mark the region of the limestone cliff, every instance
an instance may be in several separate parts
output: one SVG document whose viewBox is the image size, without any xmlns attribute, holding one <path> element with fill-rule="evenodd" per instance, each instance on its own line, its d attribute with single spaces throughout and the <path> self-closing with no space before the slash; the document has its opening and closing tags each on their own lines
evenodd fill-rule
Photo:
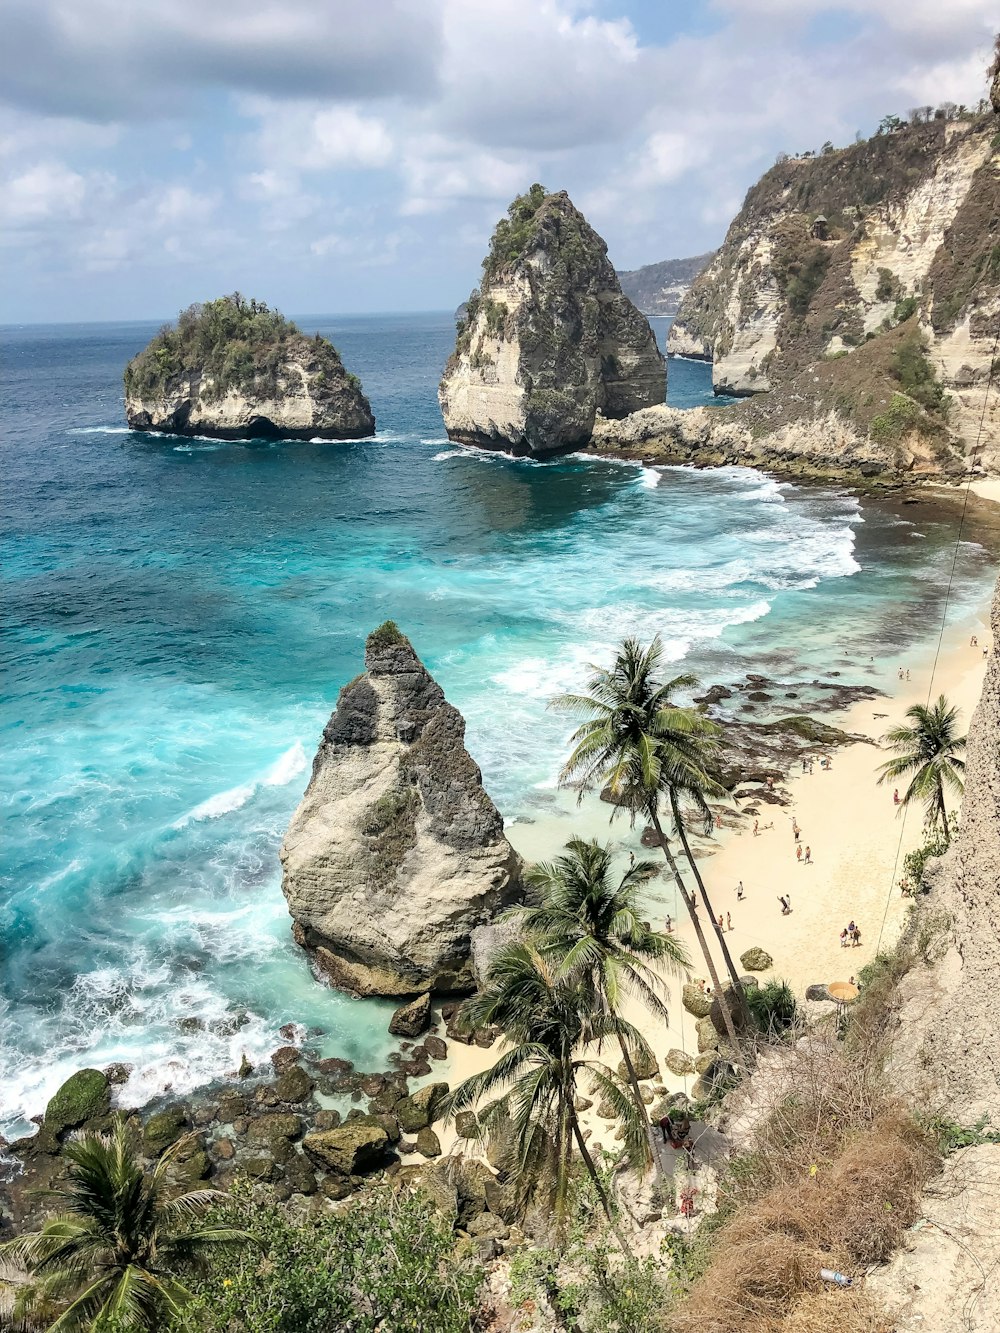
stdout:
<svg viewBox="0 0 1000 1333">
<path fill-rule="evenodd" d="M 1000 401 L 991 397 L 980 454 L 974 457 L 1000 316 L 1000 158 L 996 116 L 986 114 L 963 120 L 938 119 L 903 127 L 840 150 L 779 162 L 751 189 L 714 260 L 692 285 L 668 337 L 669 353 L 712 359 L 716 393 L 759 396 L 747 417 L 758 435 L 793 420 L 836 415 L 883 443 L 921 437 L 937 471 L 965 463 L 1000 471 Z M 881 344 L 900 328 L 910 337 L 909 361 L 924 363 L 915 376 L 892 361 Z M 813 391 L 819 373 L 823 393 Z"/>
<path fill-rule="evenodd" d="M 623 295 L 603 241 L 563 192 L 548 195 L 538 184 L 514 201 L 494 232 L 479 291 L 473 293 L 458 327 L 456 346 L 440 384 L 439 397 L 448 437 L 461 442 L 523 455 L 551 453 L 577 447 L 588 441 L 597 413 L 614 418 L 665 400 L 665 365 L 647 321 Z"/>
<path fill-rule="evenodd" d="M 503 820 L 482 786 L 480 771 L 464 747 L 464 721 L 420 662 L 408 640 L 389 622 L 367 638 L 364 673 L 344 687 L 323 736 L 306 793 L 290 824 L 281 851 L 283 887 L 299 943 L 309 948 L 334 984 L 359 994 L 400 996 L 432 991 L 472 990 L 471 934 L 519 896 L 520 863 L 503 834 Z"/>
<path fill-rule="evenodd" d="M 965 782 L 959 834 L 932 878 L 932 893 L 924 910 L 947 923 L 943 954 L 933 967 L 915 967 L 901 982 L 901 1031 L 895 1039 L 895 1075 L 921 1103 L 961 1124 L 974 1124 L 983 1116 L 989 1117 L 993 1128 L 1000 1128 L 1000 1041 L 997 1036 L 996 998 L 1000 967 L 1000 580 L 992 604 L 992 643 L 982 694 L 969 726 Z"/>
<path fill-rule="evenodd" d="M 645 265 L 637 269 L 616 272 L 622 291 L 641 313 L 648 316 L 674 316 L 696 277 L 714 257 L 714 251 L 682 259 L 667 260 Z"/>
<path fill-rule="evenodd" d="M 163 329 L 127 367 L 124 375 L 127 422 L 132 429 L 219 438 L 287 438 L 356 439 L 374 434 L 375 420 L 357 378 L 346 371 L 334 346 L 318 335 L 311 339 L 267 305 L 234 295 L 183 311 L 175 327 Z"/>
</svg>

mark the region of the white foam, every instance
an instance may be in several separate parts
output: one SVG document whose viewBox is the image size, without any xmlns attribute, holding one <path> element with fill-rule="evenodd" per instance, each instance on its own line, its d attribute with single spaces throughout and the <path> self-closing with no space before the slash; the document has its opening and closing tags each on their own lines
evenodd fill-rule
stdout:
<svg viewBox="0 0 1000 1333">
<path fill-rule="evenodd" d="M 306 769 L 308 761 L 302 741 L 297 741 L 288 750 L 284 752 L 262 776 L 248 782 L 215 794 L 197 805 L 173 823 L 172 828 L 181 829 L 193 821 L 218 818 L 242 808 L 256 793 L 260 787 L 273 787 L 286 785 Z"/>
<path fill-rule="evenodd" d="M 645 489 L 655 490 L 659 486 L 660 478 L 660 474 L 658 470 L 643 466 L 640 474 L 641 484 Z"/>
<path fill-rule="evenodd" d="M 444 461 L 449 459 L 466 455 L 470 451 L 460 448 L 446 450 L 438 453 L 433 456 L 432 461 Z"/>
<path fill-rule="evenodd" d="M 70 428 L 67 433 L 75 435 L 108 434 L 112 435 L 133 433 L 130 427 L 114 426 L 94 426 L 96 427 L 76 428 Z"/>
</svg>

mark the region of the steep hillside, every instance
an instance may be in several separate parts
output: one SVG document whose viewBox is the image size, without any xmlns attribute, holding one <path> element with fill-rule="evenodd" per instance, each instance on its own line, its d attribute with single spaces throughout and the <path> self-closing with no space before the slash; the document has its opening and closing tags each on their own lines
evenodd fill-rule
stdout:
<svg viewBox="0 0 1000 1333">
<path fill-rule="evenodd" d="M 676 314 L 692 283 L 714 257 L 714 251 L 692 257 L 666 260 L 628 271 L 618 271 L 617 275 L 623 292 L 644 315 L 651 316 L 672 316 Z"/>
<path fill-rule="evenodd" d="M 835 152 L 779 162 L 751 189 L 718 254 L 689 290 L 669 335 L 669 352 L 711 358 L 716 393 L 758 397 L 747 417 L 755 436 L 794 422 L 835 414 L 858 432 L 884 440 L 920 436 L 925 445 L 912 451 L 941 463 L 969 461 L 977 441 L 1000 319 L 1000 140 L 997 117 L 988 113 L 968 120 L 937 120 L 903 127 Z M 991 471 L 1000 470 L 1000 407 L 993 398 L 984 427 L 980 462 Z"/>
</svg>

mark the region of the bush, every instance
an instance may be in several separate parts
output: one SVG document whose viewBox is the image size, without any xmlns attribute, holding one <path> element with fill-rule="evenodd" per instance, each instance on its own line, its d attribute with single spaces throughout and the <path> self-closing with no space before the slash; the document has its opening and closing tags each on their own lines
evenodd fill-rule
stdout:
<svg viewBox="0 0 1000 1333">
<path fill-rule="evenodd" d="M 923 888 L 923 878 L 928 862 L 943 855 L 950 844 L 940 831 L 930 836 L 920 848 L 915 849 L 904 856 L 903 863 L 904 874 L 915 891 Z"/>
<path fill-rule="evenodd" d="M 771 1041 L 778 1040 L 796 1025 L 799 1016 L 798 1007 L 794 993 L 786 981 L 769 980 L 761 986 L 747 987 L 745 993 L 753 1024 L 764 1037 Z"/>
<path fill-rule="evenodd" d="M 175 327 L 165 326 L 142 352 L 127 365 L 124 376 L 126 392 L 145 399 L 164 393 L 172 381 L 182 377 L 206 381 L 201 396 L 218 400 L 231 390 L 250 391 L 279 398 L 284 391 L 283 370 L 292 348 L 321 362 L 320 369 L 327 379 L 336 379 L 345 374 L 338 353 L 325 338 L 307 339 L 294 323 L 263 303 L 235 293 L 208 303 L 192 305 L 181 313 Z"/>
<path fill-rule="evenodd" d="M 896 443 L 910 431 L 917 428 L 921 420 L 921 411 L 919 405 L 906 395 L 894 394 L 886 411 L 873 417 L 869 426 L 869 432 L 872 439 L 881 443 Z"/>
<path fill-rule="evenodd" d="M 247 1231 L 259 1242 L 215 1261 L 209 1272 L 192 1284 L 198 1294 L 182 1325 L 188 1333 L 327 1333 L 371 1333 L 385 1328 L 410 1333 L 432 1328 L 437 1333 L 468 1333 L 484 1274 L 479 1262 L 456 1253 L 452 1231 L 422 1196 L 395 1197 L 387 1188 L 366 1191 L 363 1202 L 343 1210 L 296 1220 L 274 1203 L 254 1202 L 245 1188 L 219 1212 L 233 1226 Z"/>
<path fill-rule="evenodd" d="M 887 301 L 898 297 L 900 286 L 899 281 L 889 268 L 880 266 L 877 270 L 878 280 L 875 292 L 876 299 L 880 301 Z"/>
<path fill-rule="evenodd" d="M 517 196 L 508 208 L 507 216 L 498 222 L 493 234 L 489 252 L 483 263 L 484 278 L 489 281 L 495 278 L 500 272 L 511 267 L 522 255 L 532 234 L 534 218 L 546 197 L 545 187 L 535 182 L 525 194 Z M 469 320 L 471 324 L 472 315 L 470 310 Z"/>
</svg>

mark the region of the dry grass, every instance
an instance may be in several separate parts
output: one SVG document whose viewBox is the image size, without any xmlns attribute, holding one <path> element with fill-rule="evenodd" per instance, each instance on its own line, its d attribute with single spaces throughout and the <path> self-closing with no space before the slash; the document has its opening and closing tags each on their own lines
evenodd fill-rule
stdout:
<svg viewBox="0 0 1000 1333">
<path fill-rule="evenodd" d="M 818 1038 L 797 1050 L 788 1075 L 792 1091 L 780 1097 L 754 1129 L 751 1150 L 734 1158 L 719 1190 L 724 1221 L 714 1230 L 707 1264 L 666 1320 L 670 1333 L 884 1333 L 891 1326 L 861 1290 L 828 1289 L 819 1278 L 820 1268 L 833 1268 L 858 1278 L 870 1264 L 887 1259 L 918 1212 L 921 1191 L 941 1160 L 935 1142 L 893 1097 L 885 1079 L 886 1024 L 867 1022 L 850 1047 Z"/>
</svg>

